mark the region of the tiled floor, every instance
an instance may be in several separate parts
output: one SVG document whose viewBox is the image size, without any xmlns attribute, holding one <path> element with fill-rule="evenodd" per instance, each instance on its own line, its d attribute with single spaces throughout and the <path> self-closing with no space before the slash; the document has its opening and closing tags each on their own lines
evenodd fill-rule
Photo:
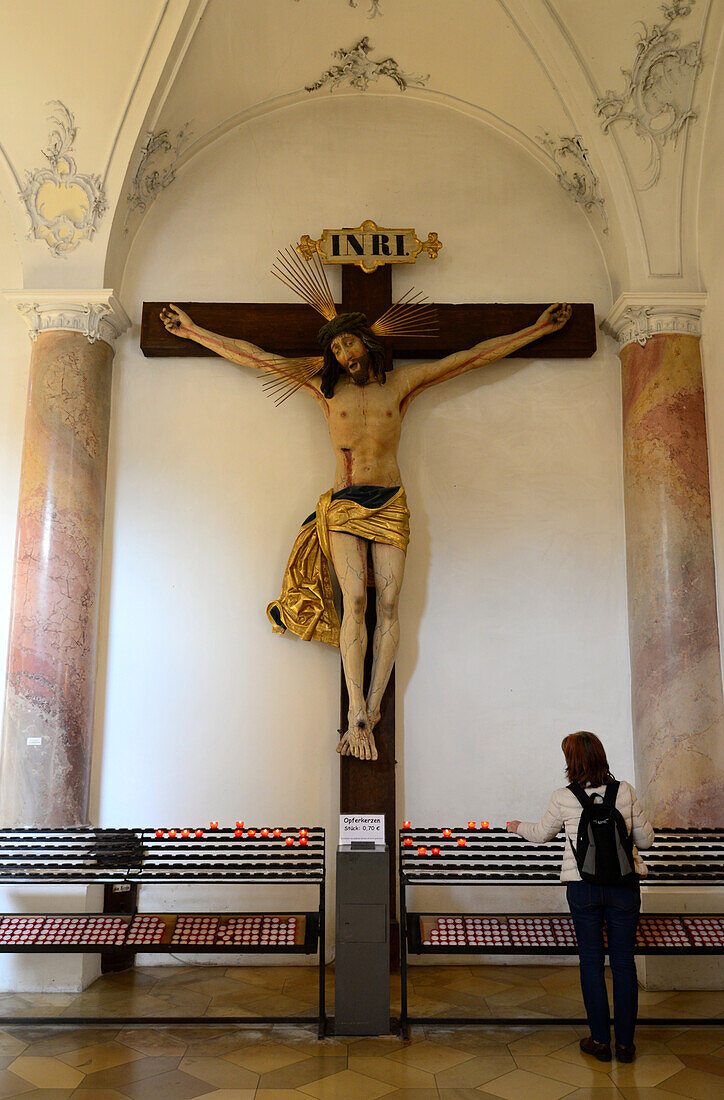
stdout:
<svg viewBox="0 0 724 1100">
<path fill-rule="evenodd" d="M 221 1021 L 205 1028 L 188 1026 L 118 1027 L 112 1020 L 121 1015 L 244 1014 L 314 1014 L 317 971 L 312 967 L 211 967 L 147 968 L 103 978 L 81 995 L 0 995 L 0 1015 L 75 1016 L 84 1013 L 107 1016 L 109 1025 L 82 1028 L 6 1027 L 0 1030 L 0 1098 L 21 1096 L 30 1100 L 190 1100 L 206 1096 L 215 1100 L 285 1100 L 298 1096 L 320 1100 L 469 1100 L 486 1096 L 516 1100 L 557 1100 L 561 1097 L 687 1098 L 714 1100 L 724 1096 L 724 993 L 641 993 L 641 1014 L 722 1018 L 720 1027 L 638 1027 L 639 1058 L 631 1065 L 603 1064 L 581 1054 L 577 1043 L 586 1028 L 558 1027 L 430 1026 L 414 1028 L 409 1044 L 394 1037 L 317 1039 L 313 1026 L 230 1027 Z M 575 967 L 444 966 L 411 968 L 410 1010 L 413 1015 L 549 1015 L 583 1013 Z M 399 1009 L 399 979 L 393 979 L 393 1012 Z M 333 974 L 328 974 L 329 997 L 333 996 Z"/>
</svg>

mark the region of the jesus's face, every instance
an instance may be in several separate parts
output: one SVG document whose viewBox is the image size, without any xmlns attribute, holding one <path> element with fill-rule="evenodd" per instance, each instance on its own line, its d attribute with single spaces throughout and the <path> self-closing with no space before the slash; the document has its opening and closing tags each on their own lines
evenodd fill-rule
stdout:
<svg viewBox="0 0 724 1100">
<path fill-rule="evenodd" d="M 340 365 L 356 385 L 363 385 L 369 380 L 370 364 L 369 354 L 360 337 L 350 333 L 341 333 L 334 339 L 330 345 L 332 352 Z"/>
</svg>

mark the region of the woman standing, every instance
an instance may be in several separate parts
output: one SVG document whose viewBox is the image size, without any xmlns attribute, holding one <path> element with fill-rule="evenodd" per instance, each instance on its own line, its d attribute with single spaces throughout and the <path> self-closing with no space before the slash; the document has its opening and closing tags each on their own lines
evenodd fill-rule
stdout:
<svg viewBox="0 0 724 1100">
<path fill-rule="evenodd" d="M 634 948 L 640 908 L 639 878 L 648 873 L 636 850 L 650 848 L 654 839 L 653 828 L 645 817 L 632 786 L 623 780 L 617 786 L 615 804 L 633 841 L 633 877 L 620 885 L 604 885 L 582 880 L 575 852 L 583 806 L 574 788 L 584 788 L 583 801 L 588 802 L 587 796 L 600 805 L 610 784 L 616 783 L 609 769 L 604 748 L 599 738 L 589 732 L 581 731 L 565 737 L 561 745 L 566 761 L 566 775 L 572 786 L 554 790 L 549 806 L 539 823 L 512 820 L 507 829 L 538 845 L 550 840 L 564 827 L 566 837 L 560 878 L 567 885 L 567 898 L 578 941 L 581 987 L 591 1035 L 580 1041 L 580 1049 L 602 1061 L 611 1061 L 609 1005 L 604 977 L 604 954 L 603 927 L 606 921 L 613 984 L 614 1022 L 617 1058 L 624 1063 L 633 1061 L 635 1054 L 634 1038 L 638 1001 L 638 988 L 634 957 Z"/>
</svg>

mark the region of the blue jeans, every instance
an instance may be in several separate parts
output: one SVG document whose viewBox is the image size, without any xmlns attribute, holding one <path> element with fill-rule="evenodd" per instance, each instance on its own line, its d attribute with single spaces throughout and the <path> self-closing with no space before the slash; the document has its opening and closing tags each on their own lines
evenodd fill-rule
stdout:
<svg viewBox="0 0 724 1100">
<path fill-rule="evenodd" d="M 605 919 L 608 934 L 609 956 L 613 982 L 614 1022 L 616 1041 L 621 1046 L 631 1046 L 633 1042 L 638 1003 L 638 987 L 634 956 L 634 948 L 641 901 L 639 885 L 610 887 L 576 881 L 567 883 L 567 898 L 578 942 L 581 988 L 592 1037 L 595 1041 L 608 1044 L 610 1040 L 610 1013 L 604 975 L 604 953 L 603 928 Z"/>
</svg>

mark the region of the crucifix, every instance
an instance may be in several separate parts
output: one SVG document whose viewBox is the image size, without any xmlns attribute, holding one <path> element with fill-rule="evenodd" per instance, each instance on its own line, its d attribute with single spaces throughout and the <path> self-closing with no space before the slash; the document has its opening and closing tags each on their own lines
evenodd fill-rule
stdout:
<svg viewBox="0 0 724 1100">
<path fill-rule="evenodd" d="M 410 299 L 393 302 L 391 273 L 396 243 L 404 253 L 406 237 L 385 230 L 386 253 L 378 234 L 371 234 L 376 255 L 342 267 L 342 301 L 339 308 L 332 300 L 321 265 L 306 269 L 317 243 L 303 237 L 298 252 L 289 249 L 275 272 L 310 304 L 144 303 L 140 345 L 146 356 L 200 356 L 215 354 L 264 372 L 271 387 L 282 399 L 301 388 L 321 404 L 337 459 L 335 483 L 302 527 L 288 564 L 281 597 L 267 609 L 274 630 L 341 645 L 342 663 L 340 813 L 385 813 L 386 838 L 394 871 L 395 795 L 394 659 L 399 631 L 395 610 L 403 573 L 408 534 L 406 503 L 395 456 L 400 427 L 409 402 L 431 385 L 507 356 L 521 356 L 534 340 L 536 358 L 588 357 L 595 352 L 595 323 L 592 305 L 421 305 Z M 334 611 L 328 564 L 331 560 L 344 599 L 341 627 Z M 325 232 L 328 262 L 340 262 L 342 235 Z M 352 236 L 354 255 L 360 255 L 370 237 Z M 392 358 L 425 362 L 392 370 Z M 315 310 L 328 320 L 320 332 Z M 394 872 L 391 877 L 391 914 L 394 910 Z M 434 332 L 431 327 L 431 308 L 436 314 Z M 366 598 L 368 580 L 374 599 Z M 319 340 L 326 355 L 319 357 Z"/>
</svg>

